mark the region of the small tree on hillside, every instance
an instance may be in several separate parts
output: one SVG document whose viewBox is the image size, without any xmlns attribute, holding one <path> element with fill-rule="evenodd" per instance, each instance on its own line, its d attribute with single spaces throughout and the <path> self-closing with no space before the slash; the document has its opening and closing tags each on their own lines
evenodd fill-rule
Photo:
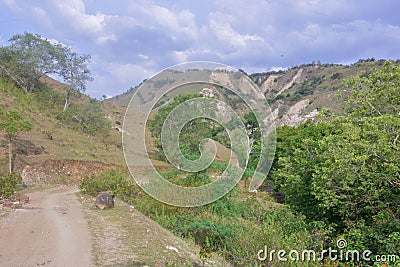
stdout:
<svg viewBox="0 0 400 267">
<path fill-rule="evenodd" d="M 89 81 L 93 81 L 90 71 L 87 66 L 90 61 L 90 55 L 79 55 L 75 52 L 69 47 L 63 46 L 59 43 L 57 46 L 60 51 L 62 51 L 62 56 L 59 60 L 59 66 L 60 70 L 59 74 L 64 80 L 67 84 L 67 93 L 65 101 L 64 110 L 62 111 L 66 111 L 70 103 L 70 98 L 74 90 L 80 93 L 85 91 L 86 87 L 86 83 Z"/>
<path fill-rule="evenodd" d="M 5 131 L 8 142 L 9 165 L 9 173 L 12 173 L 13 168 L 12 159 L 12 146 L 15 139 L 20 132 L 27 132 L 32 129 L 32 125 L 24 119 L 21 114 L 15 111 L 7 112 L 0 110 L 0 131 Z"/>
</svg>

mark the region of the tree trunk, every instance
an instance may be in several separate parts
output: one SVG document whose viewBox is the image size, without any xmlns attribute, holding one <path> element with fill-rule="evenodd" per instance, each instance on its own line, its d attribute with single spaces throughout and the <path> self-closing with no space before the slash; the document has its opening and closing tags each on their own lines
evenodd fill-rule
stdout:
<svg viewBox="0 0 400 267">
<path fill-rule="evenodd" d="M 64 113 L 67 109 L 69 105 L 69 101 L 71 93 L 71 89 L 68 89 L 67 93 L 64 107 L 63 111 Z"/>
<path fill-rule="evenodd" d="M 29 89 L 25 86 L 24 86 L 22 82 L 21 82 L 13 75 L 4 67 L 1 64 L 0 66 L 5 72 L 9 77 L 10 78 L 16 82 L 18 86 L 20 86 L 25 92 L 27 94 L 29 93 Z"/>
<path fill-rule="evenodd" d="M 9 134 L 8 137 L 8 146 L 9 162 L 9 173 L 11 174 L 13 169 L 12 160 L 12 138 Z"/>
</svg>

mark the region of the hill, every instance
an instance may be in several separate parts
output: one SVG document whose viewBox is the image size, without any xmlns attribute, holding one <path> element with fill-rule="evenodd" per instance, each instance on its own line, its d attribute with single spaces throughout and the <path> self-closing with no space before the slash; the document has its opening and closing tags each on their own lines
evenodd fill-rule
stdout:
<svg viewBox="0 0 400 267">
<path fill-rule="evenodd" d="M 29 95 L 14 85 L 12 81 L 0 80 L 0 102 L 3 109 L 20 111 L 34 126 L 32 132 L 20 134 L 17 139 L 15 153 L 15 170 L 21 172 L 29 165 L 30 169 L 44 169 L 48 166 L 52 166 L 53 172 L 58 172 L 60 176 L 76 176 L 81 177 L 85 174 L 78 174 L 81 170 L 85 169 L 84 173 L 94 172 L 92 167 L 82 167 L 88 164 L 81 162 L 100 162 L 93 168 L 109 168 L 108 164 L 119 166 L 126 165 L 121 150 L 121 136 L 123 117 L 125 113 L 125 109 L 137 86 L 118 96 L 102 101 L 95 100 L 83 94 L 78 94 L 72 98 L 71 111 L 64 115 L 62 111 L 66 92 L 63 84 L 49 77 L 43 76 L 39 86 Z M 356 63 L 351 65 L 323 64 L 307 64 L 296 66 L 286 70 L 250 74 L 249 77 L 260 87 L 272 109 L 278 125 L 297 125 L 314 116 L 323 108 L 341 111 L 342 101 L 337 94 L 347 92 L 342 86 L 343 80 L 358 73 L 368 73 L 383 66 L 384 60 L 370 60 L 360 60 Z M 2 137 L 0 156 L 0 167 L 4 172 L 6 168 L 6 142 Z M 92 115 L 86 122 L 81 120 L 78 114 Z M 63 172 L 64 164 L 68 165 L 68 171 Z M 76 171 L 71 174 L 71 169 Z"/>
<path fill-rule="evenodd" d="M 73 177 L 78 180 L 85 175 L 97 173 L 113 166 L 124 166 L 124 160 L 121 151 L 120 132 L 116 129 L 123 122 L 124 108 L 95 100 L 83 94 L 78 94 L 72 98 L 72 102 L 67 112 L 62 112 L 66 92 L 63 88 L 63 84 L 49 77 L 43 77 L 33 92 L 28 94 L 14 85 L 12 81 L 0 79 L 0 108 L 6 111 L 17 111 L 23 115 L 25 119 L 33 125 L 32 131 L 18 135 L 15 143 L 14 164 L 14 170 L 21 173 L 25 171 L 33 172 L 37 170 L 45 170 L 43 175 L 49 174 L 53 179 Z M 0 167 L 5 173 L 6 165 L 7 144 L 2 135 L 0 144 L 2 149 L 0 151 Z"/>
<path fill-rule="evenodd" d="M 250 74 L 249 77 L 257 84 L 264 94 L 275 116 L 278 125 L 298 125 L 306 120 L 315 116 L 321 108 L 331 109 L 340 113 L 342 101 L 338 96 L 338 93 L 346 92 L 342 85 L 344 80 L 358 73 L 368 73 L 383 66 L 385 60 L 366 59 L 350 65 L 313 63 L 296 66 L 284 70 Z M 141 84 L 139 84 L 124 93 L 105 100 L 104 102 L 126 108 L 135 91 Z M 400 63 L 397 60 L 396 64 Z"/>
<path fill-rule="evenodd" d="M 314 116 L 324 108 L 342 112 L 344 100 L 338 94 L 346 94 L 345 79 L 359 73 L 372 73 L 363 80 L 358 79 L 364 90 L 358 90 L 359 86 L 352 86 L 354 109 L 338 116 L 326 117 L 318 123 L 305 123 L 297 127 L 278 127 L 276 152 L 268 183 L 270 191 L 248 192 L 245 179 L 227 195 L 212 203 L 201 207 L 183 208 L 163 204 L 143 192 L 132 180 L 126 171 L 114 170 L 103 172 L 103 170 L 124 165 L 120 142 L 121 123 L 125 108 L 122 99 L 128 99 L 133 89 L 122 97 L 101 102 L 80 94 L 75 95 L 68 111 L 62 112 L 64 94 L 63 85 L 49 78 L 43 79 L 29 95 L 9 82 L 1 80 L 0 98 L 3 111 L 17 110 L 34 125 L 32 133 L 18 135 L 15 168 L 26 177 L 34 179 L 81 179 L 84 175 L 102 173 L 84 181 L 79 185 L 83 193 L 95 196 L 100 191 L 111 191 L 136 209 L 177 235 L 193 240 L 200 247 L 199 258 L 210 259 L 212 251 L 217 253 L 236 266 L 263 265 L 254 253 L 265 246 L 290 250 L 317 249 L 336 246 L 336 240 L 348 240 L 350 244 L 359 244 L 375 253 L 399 254 L 398 235 L 400 231 L 398 202 L 399 190 L 398 148 L 399 126 L 398 109 L 400 68 L 392 63 L 372 60 L 363 60 L 353 65 L 310 64 L 293 67 L 285 71 L 251 74 L 253 81 L 259 85 L 275 113 L 278 124 L 296 125 Z M 223 130 L 206 127 L 209 121 L 199 120 L 182 129 L 180 138 L 186 142 L 181 151 L 186 155 L 195 158 L 199 157 L 198 142 L 206 136 L 217 137 L 221 153 L 217 154 L 218 161 L 202 172 L 189 173 L 166 166 L 158 166 L 158 170 L 169 182 L 184 186 L 200 186 L 211 181 L 223 171 L 229 150 Z M 157 135 L 161 130 L 167 112 L 195 94 L 174 98 L 167 96 L 153 112 L 148 129 L 156 140 L 147 140 L 156 159 L 162 159 L 163 153 L 157 153 Z M 282 193 L 282 204 L 275 203 L 269 192 Z M 154 257 L 153 251 L 145 250 L 145 257 Z M 220 91 L 214 93 L 223 101 L 227 100 Z M 253 155 L 257 155 L 257 141 L 255 137 Z M 258 160 L 256 156 L 249 159 L 250 166 Z M 384 241 L 378 243 L 371 236 Z M 256 127 L 250 130 L 256 136 Z M 202 87 L 193 86 L 196 92 Z M 217 71 L 212 75 L 224 75 Z M 328 261 L 324 266 L 333 266 Z M 120 221 L 123 228 L 127 223 Z"/>
</svg>

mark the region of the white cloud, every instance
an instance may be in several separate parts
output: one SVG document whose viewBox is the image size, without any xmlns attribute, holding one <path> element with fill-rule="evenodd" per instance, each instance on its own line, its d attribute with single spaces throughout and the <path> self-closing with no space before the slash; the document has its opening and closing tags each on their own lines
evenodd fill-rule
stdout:
<svg viewBox="0 0 400 267">
<path fill-rule="evenodd" d="M 2 3 L 7 7 L 13 11 L 15 12 L 19 12 L 23 11 L 23 8 L 19 7 L 17 4 L 15 0 L 2 0 Z"/>
<path fill-rule="evenodd" d="M 254 41 L 258 42 L 265 43 L 262 37 L 255 35 L 243 34 L 243 35 L 232 29 L 231 25 L 227 23 L 219 23 L 213 20 L 211 20 L 209 25 L 210 29 L 218 40 L 224 45 L 226 45 L 230 46 L 235 49 L 246 46 L 248 42 Z"/>
<path fill-rule="evenodd" d="M 274 72 L 283 71 L 287 69 L 287 68 L 282 67 L 278 67 L 274 66 L 275 67 L 271 67 L 269 71 L 276 71 Z"/>
<path fill-rule="evenodd" d="M 138 54 L 138 57 L 144 60 L 148 60 L 149 58 L 149 56 L 141 54 Z"/>
<path fill-rule="evenodd" d="M 84 2 L 81 0 L 71 0 L 59 1 L 45 0 L 38 3 L 31 3 L 35 6 L 30 7 L 25 3 L 27 12 L 31 8 L 35 16 L 36 14 L 36 19 L 42 20 L 45 18 L 52 20 L 55 27 L 59 27 L 59 30 L 64 31 L 71 31 L 79 34 L 98 33 L 102 31 L 104 22 L 106 15 L 100 12 L 95 14 L 87 14 Z"/>
<path fill-rule="evenodd" d="M 109 34 L 111 35 L 102 35 L 96 38 L 96 43 L 100 45 L 103 45 L 111 41 L 116 41 L 118 40 L 118 36 L 114 34 Z"/>
<path fill-rule="evenodd" d="M 91 66 L 96 81 L 88 86 L 91 94 L 115 94 L 123 91 L 168 66 L 191 60 L 202 60 L 217 61 L 243 69 L 249 73 L 267 71 L 277 66 L 287 67 L 317 60 L 328 63 L 356 61 L 358 57 L 393 58 L 400 58 L 400 20 L 397 14 L 398 1 L 390 0 L 380 3 L 370 0 L 366 0 L 362 6 L 354 0 L 322 1 L 318 0 L 280 1 L 266 1 L 262 0 L 240 1 L 223 0 L 198 2 L 180 1 L 169 2 L 158 0 L 122 0 L 117 2 L 72 0 L 60 1 L 45 0 L 32 2 L 19 0 L 0 0 L 0 14 L 3 20 L 16 21 L 9 27 L 3 27 L 0 37 L 5 40 L 15 34 L 26 30 L 39 33 L 46 38 L 58 40 L 75 48 L 77 52 L 91 54 L 93 59 Z"/>
<path fill-rule="evenodd" d="M 163 6 L 155 4 L 153 1 L 136 1 L 129 6 L 133 13 L 132 16 L 136 18 L 140 18 L 145 21 L 148 28 L 159 28 L 166 29 L 169 34 L 174 37 L 179 36 L 182 34 L 187 38 L 196 38 L 197 28 L 195 20 L 195 14 L 190 11 L 186 9 L 173 10 Z"/>
<path fill-rule="evenodd" d="M 42 16 L 42 17 L 46 16 L 46 13 L 42 8 L 38 7 L 34 7 L 33 10 L 34 14 L 38 16 Z"/>
</svg>

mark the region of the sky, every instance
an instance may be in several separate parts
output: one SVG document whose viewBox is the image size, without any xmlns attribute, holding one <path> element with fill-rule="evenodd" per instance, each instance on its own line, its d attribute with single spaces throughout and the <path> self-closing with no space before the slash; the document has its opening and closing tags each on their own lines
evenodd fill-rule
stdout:
<svg viewBox="0 0 400 267">
<path fill-rule="evenodd" d="M 71 47 L 80 54 L 90 54 L 92 59 L 89 66 L 95 81 L 88 83 L 86 93 L 93 97 L 112 96 L 122 93 L 170 66 L 189 61 L 211 61 L 225 64 L 249 73 L 265 72 L 313 62 L 350 64 L 364 58 L 387 59 L 400 59 L 400 2 L 396 0 L 334 0 L 214 0 L 191 1 L 121 0 L 116 1 L 104 0 L 0 0 L 0 46 L 8 45 L 8 39 L 13 35 L 26 32 L 39 34 L 43 37 L 60 42 Z"/>
</svg>

